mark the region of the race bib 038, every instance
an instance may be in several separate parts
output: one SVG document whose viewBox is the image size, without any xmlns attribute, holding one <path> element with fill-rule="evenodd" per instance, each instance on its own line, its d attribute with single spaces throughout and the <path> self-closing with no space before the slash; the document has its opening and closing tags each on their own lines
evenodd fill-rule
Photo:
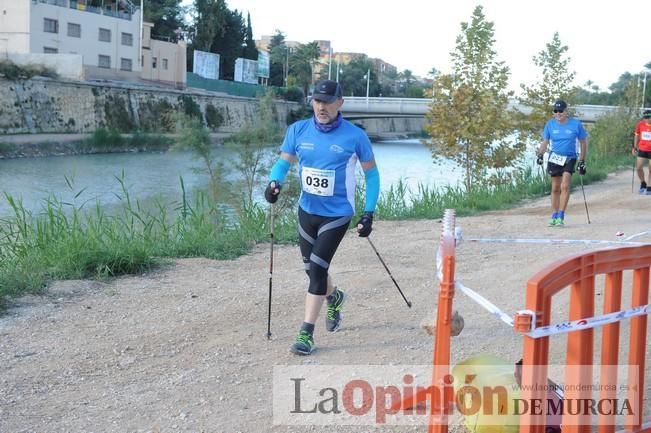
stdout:
<svg viewBox="0 0 651 433">
<path fill-rule="evenodd" d="M 334 194 L 335 172 L 334 170 L 324 170 L 307 167 L 303 167 L 301 176 L 302 190 L 308 193 L 321 196 L 331 196 Z"/>
</svg>

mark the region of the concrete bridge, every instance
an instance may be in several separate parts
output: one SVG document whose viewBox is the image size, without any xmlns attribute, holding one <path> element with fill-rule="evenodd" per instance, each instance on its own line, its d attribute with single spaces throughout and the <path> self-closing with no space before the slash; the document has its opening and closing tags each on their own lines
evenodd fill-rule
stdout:
<svg viewBox="0 0 651 433">
<path fill-rule="evenodd" d="M 355 120 L 379 118 L 390 118 L 394 119 L 405 118 L 424 118 L 425 114 L 429 109 L 430 99 L 418 98 L 356 97 L 344 97 L 344 103 L 342 107 L 342 112 L 347 119 Z M 588 123 L 593 123 L 601 115 L 618 110 L 618 107 L 611 106 L 591 105 L 579 105 L 572 108 L 576 116 L 582 121 Z M 509 105 L 512 109 L 516 109 L 526 114 L 530 112 L 530 108 L 512 100 Z"/>
</svg>

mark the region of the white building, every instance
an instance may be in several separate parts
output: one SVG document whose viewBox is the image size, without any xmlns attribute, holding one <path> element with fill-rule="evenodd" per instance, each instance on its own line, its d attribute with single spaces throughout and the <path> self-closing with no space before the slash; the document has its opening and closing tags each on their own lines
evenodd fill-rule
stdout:
<svg viewBox="0 0 651 433">
<path fill-rule="evenodd" d="M 0 58 L 7 58 L 17 63 L 42 63 L 55 68 L 61 75 L 73 78 L 97 78 L 131 80 L 138 80 L 141 72 L 141 11 L 129 0 L 0 0 Z"/>
</svg>

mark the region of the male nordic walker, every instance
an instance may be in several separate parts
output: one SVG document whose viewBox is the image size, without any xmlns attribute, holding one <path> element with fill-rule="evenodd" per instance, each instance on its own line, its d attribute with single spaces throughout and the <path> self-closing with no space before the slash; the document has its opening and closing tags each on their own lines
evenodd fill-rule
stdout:
<svg viewBox="0 0 651 433">
<path fill-rule="evenodd" d="M 300 249 L 306 272 L 309 277 L 309 285 L 305 300 L 304 319 L 295 342 L 291 347 L 291 352 L 300 355 L 310 355 L 315 347 L 313 335 L 316 321 L 324 300 L 327 299 L 326 330 L 333 333 L 339 328 L 342 316 L 341 309 L 347 294 L 334 286 L 328 270 L 333 257 L 355 213 L 355 169 L 358 159 L 365 174 L 366 192 L 364 212 L 357 224 L 357 231 L 360 237 L 368 237 L 372 230 L 373 213 L 378 200 L 380 180 L 370 140 L 364 131 L 343 118 L 339 110 L 344 102 L 340 83 L 329 80 L 317 82 L 312 98 L 313 117 L 296 122 L 288 127 L 281 149 L 281 154 L 271 171 L 269 183 L 265 191 L 265 199 L 272 204 L 276 202 L 291 163 L 298 161 L 301 190 L 298 212 Z"/>
<path fill-rule="evenodd" d="M 571 178 L 579 157 L 578 170 L 580 175 L 584 175 L 586 171 L 585 160 L 587 148 L 587 133 L 579 119 L 569 117 L 567 110 L 567 102 L 558 99 L 553 106 L 553 118 L 546 123 L 542 135 L 543 140 L 537 155 L 537 163 L 542 166 L 543 156 L 552 141 L 548 161 L 547 170 L 551 178 L 551 197 L 552 215 L 548 226 L 564 226 L 565 211 L 569 202 Z M 577 155 L 577 139 L 580 144 L 580 153 Z"/>
<path fill-rule="evenodd" d="M 639 192 L 640 194 L 651 195 L 651 110 L 645 110 L 643 114 L 643 119 L 638 122 L 635 129 L 634 143 L 632 150 L 632 155 L 637 156 L 636 165 L 636 169 L 638 177 L 641 182 Z M 647 164 L 648 178 L 649 182 L 645 182 L 644 171 L 645 161 Z"/>
</svg>

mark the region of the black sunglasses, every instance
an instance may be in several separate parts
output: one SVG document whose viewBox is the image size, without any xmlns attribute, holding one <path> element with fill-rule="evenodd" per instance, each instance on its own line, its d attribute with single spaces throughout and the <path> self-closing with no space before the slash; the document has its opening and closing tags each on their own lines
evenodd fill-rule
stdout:
<svg viewBox="0 0 651 433">
<path fill-rule="evenodd" d="M 562 113 L 565 111 L 563 110 L 559 110 L 555 109 L 554 108 L 553 113 Z"/>
</svg>

